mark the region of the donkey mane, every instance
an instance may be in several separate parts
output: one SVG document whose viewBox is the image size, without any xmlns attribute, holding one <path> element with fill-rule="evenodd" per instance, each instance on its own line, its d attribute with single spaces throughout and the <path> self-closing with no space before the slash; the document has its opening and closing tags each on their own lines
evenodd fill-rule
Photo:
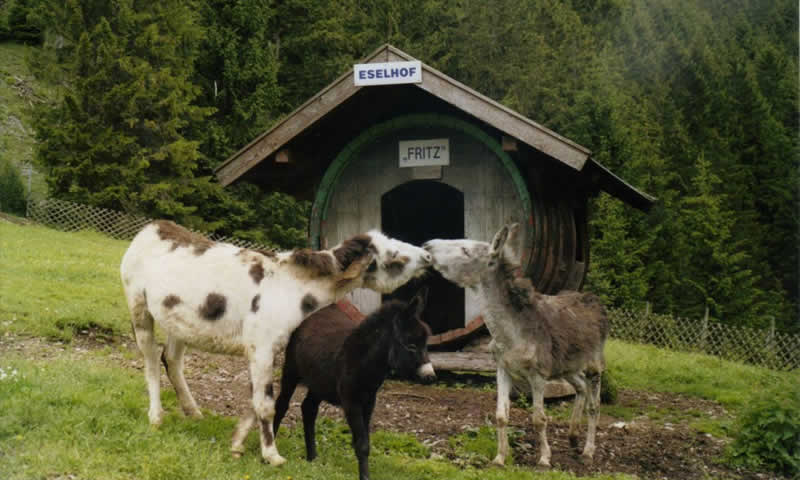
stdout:
<svg viewBox="0 0 800 480">
<path fill-rule="evenodd" d="M 294 250 L 291 254 L 290 260 L 293 264 L 307 271 L 307 274 L 312 277 L 317 276 L 331 276 L 337 273 L 337 267 L 334 262 L 334 258 L 327 252 L 317 252 L 307 248 Z"/>
<path fill-rule="evenodd" d="M 346 344 L 353 342 L 371 342 L 375 339 L 372 334 L 377 335 L 382 335 L 391 331 L 386 329 L 386 324 L 391 322 L 396 315 L 403 312 L 408 303 L 398 300 L 387 300 L 374 312 L 366 317 L 347 337 L 344 342 Z M 430 326 L 424 322 L 420 322 L 425 331 L 428 336 L 432 335 Z M 364 349 L 370 346 L 365 344 Z"/>
<path fill-rule="evenodd" d="M 157 220 L 153 222 L 157 227 L 157 232 L 161 240 L 172 242 L 171 250 L 173 251 L 180 247 L 194 247 L 194 251 L 195 255 L 202 255 L 207 250 L 216 244 L 202 235 L 192 232 L 168 220 Z"/>
<path fill-rule="evenodd" d="M 294 250 L 289 257 L 291 263 L 308 271 L 308 275 L 312 277 L 319 276 L 331 276 L 346 270 L 357 260 L 368 254 L 376 251 L 370 236 L 365 234 L 359 234 L 344 241 L 338 247 L 331 251 L 314 251 L 308 248 Z"/>
</svg>

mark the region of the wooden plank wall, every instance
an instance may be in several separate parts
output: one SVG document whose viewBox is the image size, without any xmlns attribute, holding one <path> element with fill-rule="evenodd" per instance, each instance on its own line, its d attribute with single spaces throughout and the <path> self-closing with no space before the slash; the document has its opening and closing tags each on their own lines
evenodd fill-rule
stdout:
<svg viewBox="0 0 800 480">
<path fill-rule="evenodd" d="M 531 238 L 527 220 L 523 217 L 521 201 L 509 174 L 491 150 L 480 142 L 461 132 L 434 128 L 396 132 L 367 147 L 344 170 L 332 193 L 327 216 L 322 231 L 328 246 L 332 246 L 354 234 L 381 226 L 381 195 L 412 179 L 412 169 L 398 167 L 398 140 L 438 138 L 450 138 L 450 166 L 444 167 L 441 181 L 463 192 L 465 208 L 465 237 L 488 242 L 504 223 L 517 222 L 522 223 L 522 244 L 529 245 Z M 366 315 L 380 305 L 380 295 L 371 291 L 360 289 L 350 294 L 350 300 Z M 466 297 L 464 326 L 479 314 L 479 303 L 472 292 L 466 291 Z"/>
</svg>

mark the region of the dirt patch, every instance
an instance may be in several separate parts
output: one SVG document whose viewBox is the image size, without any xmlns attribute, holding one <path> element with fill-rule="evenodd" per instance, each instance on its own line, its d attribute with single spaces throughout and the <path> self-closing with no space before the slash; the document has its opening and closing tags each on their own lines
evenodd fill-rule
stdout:
<svg viewBox="0 0 800 480">
<path fill-rule="evenodd" d="M 725 441 L 692 429 L 689 425 L 693 419 L 712 418 L 730 419 L 730 415 L 719 404 L 702 399 L 674 394 L 645 392 L 621 389 L 619 393 L 618 410 L 628 413 L 626 419 L 602 414 L 598 428 L 595 461 L 590 465 L 581 464 L 578 452 L 569 447 L 567 432 L 568 423 L 563 413 L 569 411 L 571 400 L 548 403 L 548 439 L 551 447 L 553 468 L 583 476 L 599 473 L 627 473 L 643 479 L 759 479 L 782 478 L 732 468 L 719 462 L 725 446 Z M 390 380 L 382 387 L 377 399 L 372 428 L 411 434 L 430 448 L 433 454 L 462 464 L 448 439 L 454 436 L 494 422 L 495 395 L 488 385 L 459 386 L 425 385 Z M 248 378 L 245 361 L 241 358 L 190 351 L 186 358 L 186 378 L 200 407 L 224 415 L 235 416 L 243 413 L 248 401 Z M 531 427 L 529 413 L 518 404 L 512 404 L 510 426 L 523 433 L 512 439 L 514 464 L 535 469 L 538 459 L 538 440 Z M 0 340 L 0 350 L 9 347 L 42 357 L 62 354 L 68 351 L 80 353 L 107 346 L 107 338 L 89 335 L 77 338 L 71 345 L 53 344 L 39 340 Z M 135 344 L 129 338 L 114 342 L 113 358 L 125 367 L 142 370 L 142 361 Z M 305 393 L 302 387 L 296 391 L 284 424 L 292 427 L 301 421 L 300 405 Z M 344 421 L 339 409 L 323 403 L 320 415 Z M 171 388 L 166 377 L 162 373 L 162 387 Z M 472 459 L 470 464 L 487 468 L 498 468 L 485 464 L 478 464 Z M 143 392 L 142 403 L 147 401 Z"/>
</svg>

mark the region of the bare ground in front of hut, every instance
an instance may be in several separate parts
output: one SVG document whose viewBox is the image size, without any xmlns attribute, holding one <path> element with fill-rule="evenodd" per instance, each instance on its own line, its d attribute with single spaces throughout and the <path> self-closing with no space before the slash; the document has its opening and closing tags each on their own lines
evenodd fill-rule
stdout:
<svg viewBox="0 0 800 480">
<path fill-rule="evenodd" d="M 548 402 L 548 438 L 552 452 L 552 468 L 583 476 L 599 473 L 626 473 L 645 479 L 769 479 L 770 475 L 733 469 L 719 461 L 726 441 L 691 428 L 692 421 L 705 418 L 730 419 L 730 415 L 718 403 L 693 397 L 668 393 L 657 393 L 622 389 L 614 408 L 604 407 L 598 427 L 596 456 L 591 466 L 581 463 L 578 452 L 568 447 L 567 420 L 571 399 Z M 477 384 L 472 376 L 462 380 L 452 376 L 444 384 L 424 385 L 395 380 L 387 381 L 378 394 L 372 428 L 415 435 L 419 441 L 430 447 L 433 455 L 446 458 L 457 464 L 486 468 L 499 468 L 489 464 L 489 458 L 460 456 L 449 439 L 494 424 L 495 398 L 491 383 Z M 236 416 L 243 412 L 247 403 L 249 390 L 245 363 L 242 358 L 191 351 L 187 354 L 185 374 L 196 400 L 201 407 L 223 415 Z M 529 413 L 519 401 L 512 404 L 510 427 L 518 433 L 512 438 L 513 461 L 516 466 L 535 468 L 538 458 L 538 440 L 531 427 Z M 37 356 L 46 357 L 66 349 L 87 350 L 106 345 L 91 336 L 76 338 L 72 344 L 58 347 L 40 340 L 16 342 L 17 347 Z M 142 361 L 134 342 L 126 340 L 113 346 L 117 349 L 131 351 L 136 354 L 111 353 L 111 357 L 125 367 L 142 370 Z M 305 392 L 301 386 L 294 394 L 289 411 L 283 425 L 302 428 L 300 406 Z M 338 408 L 323 403 L 319 415 L 344 420 Z M 171 387 L 162 371 L 162 387 Z M 142 402 L 147 402 L 143 384 Z"/>
</svg>

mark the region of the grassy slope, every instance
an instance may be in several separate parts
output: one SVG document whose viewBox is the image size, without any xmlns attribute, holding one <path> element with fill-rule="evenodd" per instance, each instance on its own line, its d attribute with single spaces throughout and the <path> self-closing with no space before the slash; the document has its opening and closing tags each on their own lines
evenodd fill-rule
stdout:
<svg viewBox="0 0 800 480">
<path fill-rule="evenodd" d="M 0 335 L 4 340 L 0 348 L 0 383 L 0 478 L 48 478 L 71 474 L 81 478 L 159 478 L 182 479 L 217 478 L 353 478 L 355 466 L 344 427 L 331 421 L 320 425 L 320 446 L 326 453 L 314 464 L 298 461 L 303 455 L 302 429 L 283 431 L 279 441 L 282 453 L 293 461 L 281 469 L 272 469 L 259 463 L 256 435 L 249 436 L 248 455 L 236 462 L 228 456 L 228 441 L 233 428 L 233 419 L 211 415 L 196 423 L 171 414 L 160 431 L 151 430 L 146 423 L 146 397 L 141 374 L 115 365 L 109 350 L 40 359 L 24 358 L 9 348 L 9 339 L 31 336 L 70 340 L 74 330 L 93 325 L 129 336 L 128 317 L 118 276 L 118 265 L 127 243 L 88 232 L 68 234 L 34 226 L 17 226 L 0 221 Z M 614 341 L 607 348 L 608 362 L 622 387 L 685 393 L 719 401 L 735 412 L 746 404 L 751 393 L 769 384 L 798 382 L 798 376 L 719 360 L 707 356 L 682 354 Z M 382 432 L 374 437 L 371 463 L 375 479 L 452 478 L 456 479 L 489 478 L 574 478 L 567 474 L 555 472 L 541 474 L 522 469 L 460 469 L 448 462 L 426 459 L 426 449 L 410 437 Z M 166 408 L 176 409 L 174 394 L 169 388 L 163 393 Z M 468 449 L 493 451 L 493 445 L 464 446 Z"/>
<path fill-rule="evenodd" d="M 53 88 L 36 81 L 29 69 L 25 58 L 36 53 L 37 47 L 26 46 L 10 42 L 0 42 L 0 158 L 10 159 L 16 166 L 34 161 L 35 137 L 31 122 L 31 107 L 33 103 L 52 96 Z M 33 175 L 31 187 L 35 198 L 43 197 L 47 187 L 41 174 Z"/>
<path fill-rule="evenodd" d="M 75 330 L 94 325 L 119 333 L 128 331 L 130 327 L 118 271 L 119 263 L 128 243 L 110 239 L 98 233 L 86 232 L 67 234 L 36 226 L 21 227 L 2 222 L 0 228 L 0 322 L 3 330 L 19 334 L 69 340 Z"/>
</svg>

